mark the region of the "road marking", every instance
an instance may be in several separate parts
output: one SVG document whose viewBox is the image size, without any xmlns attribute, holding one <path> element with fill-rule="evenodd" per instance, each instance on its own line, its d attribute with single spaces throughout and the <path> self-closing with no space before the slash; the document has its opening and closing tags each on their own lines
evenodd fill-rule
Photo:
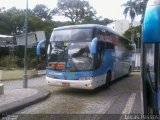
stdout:
<svg viewBox="0 0 160 120">
<path fill-rule="evenodd" d="M 134 103 L 136 97 L 136 93 L 132 93 L 128 99 L 127 103 L 125 107 L 122 112 L 122 114 L 119 120 L 123 120 L 124 119 L 124 115 L 129 114 L 130 114 L 132 107 Z"/>
<path fill-rule="evenodd" d="M 136 93 L 132 93 L 128 100 L 126 105 L 122 112 L 122 114 L 130 114 L 132 107 L 134 103 L 136 97 Z"/>
</svg>

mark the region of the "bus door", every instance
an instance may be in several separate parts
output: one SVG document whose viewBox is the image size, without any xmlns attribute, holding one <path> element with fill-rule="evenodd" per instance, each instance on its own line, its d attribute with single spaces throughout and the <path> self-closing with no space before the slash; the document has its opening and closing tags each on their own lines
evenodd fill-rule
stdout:
<svg viewBox="0 0 160 120">
<path fill-rule="evenodd" d="M 96 51 L 97 51 L 95 55 L 95 67 L 96 69 L 99 68 L 103 61 L 104 56 L 105 44 L 105 40 L 104 42 L 105 36 L 105 30 L 101 29 L 103 30 L 98 30 L 97 33 L 97 47 Z"/>
<path fill-rule="evenodd" d="M 142 67 L 142 72 L 143 88 L 143 95 L 144 109 L 144 113 L 147 114 L 157 114 L 158 110 L 158 97 L 157 99 L 158 91 L 158 87 L 159 73 L 158 75 L 159 70 L 158 65 L 159 67 L 159 45 L 153 44 L 143 44 L 143 49 L 142 53 L 143 57 L 142 58 L 143 62 Z"/>
<path fill-rule="evenodd" d="M 158 0 L 149 0 L 147 4 L 147 6 L 144 18 L 142 32 L 142 76 L 143 100 L 144 114 L 158 114 L 158 110 L 160 111 L 160 68 L 160 1 Z"/>
<path fill-rule="evenodd" d="M 48 46 L 48 44 L 49 44 L 51 43 L 47 40 L 43 40 L 39 41 L 39 43 L 37 45 L 36 49 L 37 59 L 38 65 L 37 66 L 37 70 L 44 70 L 46 68 L 47 60 L 47 50 L 46 50 Z"/>
</svg>

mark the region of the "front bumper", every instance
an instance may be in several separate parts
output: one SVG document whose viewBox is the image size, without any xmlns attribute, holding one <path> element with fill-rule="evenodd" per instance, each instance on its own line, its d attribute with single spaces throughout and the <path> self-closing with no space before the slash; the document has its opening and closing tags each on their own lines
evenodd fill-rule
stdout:
<svg viewBox="0 0 160 120">
<path fill-rule="evenodd" d="M 96 88 L 97 87 L 93 84 L 92 80 L 69 80 L 57 79 L 51 78 L 46 76 L 46 80 L 49 85 L 59 86 L 62 87 L 68 87 L 73 88 L 86 89 L 91 90 Z"/>
</svg>

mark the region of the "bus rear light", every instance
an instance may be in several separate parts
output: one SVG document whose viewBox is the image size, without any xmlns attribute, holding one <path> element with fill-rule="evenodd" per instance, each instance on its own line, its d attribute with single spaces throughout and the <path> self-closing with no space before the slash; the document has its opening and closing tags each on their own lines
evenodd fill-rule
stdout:
<svg viewBox="0 0 160 120">
<path fill-rule="evenodd" d="M 61 68 L 64 67 L 64 64 L 57 64 L 56 66 Z"/>
<path fill-rule="evenodd" d="M 64 67 L 64 64 L 49 64 L 50 67 L 55 67 L 60 68 Z"/>
<path fill-rule="evenodd" d="M 50 67 L 55 67 L 55 64 L 49 64 Z"/>
</svg>

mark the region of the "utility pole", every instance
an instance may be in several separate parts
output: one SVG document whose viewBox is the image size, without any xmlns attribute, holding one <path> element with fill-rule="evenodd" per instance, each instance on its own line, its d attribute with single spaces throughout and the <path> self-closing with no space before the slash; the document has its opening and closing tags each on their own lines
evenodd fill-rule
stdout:
<svg viewBox="0 0 160 120">
<path fill-rule="evenodd" d="M 24 77 L 23 84 L 23 88 L 27 88 L 27 81 L 28 77 L 27 72 L 27 41 L 28 37 L 27 39 L 28 25 L 28 0 L 26 0 L 26 9 L 25 22 L 25 46 L 24 59 Z"/>
<path fill-rule="evenodd" d="M 140 49 L 140 44 L 139 46 L 140 42 L 140 33 L 139 32 L 136 34 L 138 39 L 137 46 L 137 48 Z"/>
</svg>

